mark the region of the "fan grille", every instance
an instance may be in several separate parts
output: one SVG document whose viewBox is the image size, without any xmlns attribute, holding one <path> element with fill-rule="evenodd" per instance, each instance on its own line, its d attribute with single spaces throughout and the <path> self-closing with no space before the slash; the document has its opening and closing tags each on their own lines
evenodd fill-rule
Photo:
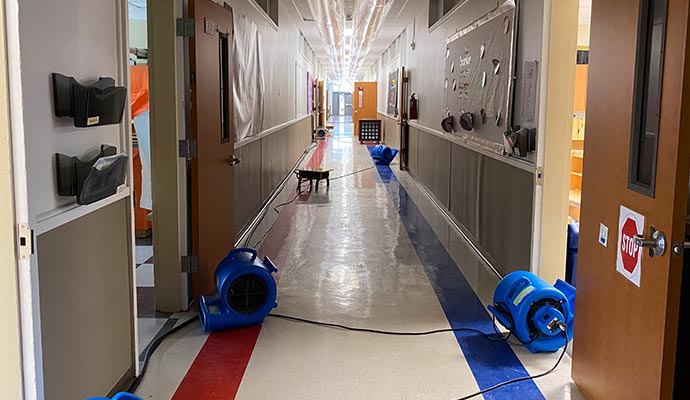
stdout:
<svg viewBox="0 0 690 400">
<path fill-rule="evenodd" d="M 226 296 L 229 306 L 238 313 L 249 314 L 261 308 L 264 304 L 268 296 L 268 289 L 264 280 L 259 275 L 253 274 L 245 274 L 240 276 L 231 284 Z"/>
</svg>

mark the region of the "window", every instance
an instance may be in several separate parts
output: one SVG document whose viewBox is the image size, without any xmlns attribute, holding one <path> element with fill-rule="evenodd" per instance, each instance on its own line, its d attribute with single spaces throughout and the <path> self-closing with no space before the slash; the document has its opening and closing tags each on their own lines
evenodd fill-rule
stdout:
<svg viewBox="0 0 690 400">
<path fill-rule="evenodd" d="M 465 2 L 467 0 L 429 0 L 429 29 L 438 21 L 460 4 Z"/>
<path fill-rule="evenodd" d="M 277 26 L 279 25 L 279 0 L 255 0 L 256 3 Z"/>
<path fill-rule="evenodd" d="M 638 27 L 637 54 L 633 100 L 632 121 L 628 182 L 628 188 L 650 197 L 654 197 L 658 140 L 659 131 L 664 49 L 668 0 L 641 0 Z"/>
</svg>

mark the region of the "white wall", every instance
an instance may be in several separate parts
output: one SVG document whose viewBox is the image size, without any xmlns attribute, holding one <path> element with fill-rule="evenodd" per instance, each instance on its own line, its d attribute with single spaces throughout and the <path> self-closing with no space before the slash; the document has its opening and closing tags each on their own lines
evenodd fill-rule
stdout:
<svg viewBox="0 0 690 400">
<path fill-rule="evenodd" d="M 263 130 L 266 130 L 306 114 L 306 87 L 307 83 L 306 72 L 310 72 L 317 78 L 324 78 L 322 68 L 317 65 L 313 65 L 299 52 L 300 33 L 287 8 L 280 1 L 278 31 L 273 24 L 248 1 L 244 0 L 227 0 L 224 2 L 232 7 L 234 13 L 244 15 L 257 24 L 262 41 L 264 84 L 264 111 Z M 304 100 L 296 101 L 300 96 Z"/>
<path fill-rule="evenodd" d="M 83 231 L 72 237 L 62 237 L 62 241 L 76 246 L 72 254 L 80 254 L 82 249 L 102 254 L 105 250 L 116 252 L 121 256 L 115 263 L 124 271 L 122 281 L 100 281 L 98 286 L 91 285 L 89 290 L 105 290 L 117 286 L 131 289 L 132 281 L 125 277 L 133 272 L 133 258 L 130 243 L 134 232 L 130 229 L 131 191 L 126 187 L 115 196 L 88 206 L 78 206 L 74 197 L 59 197 L 56 188 L 55 153 L 84 157 L 96 153 L 101 144 L 115 145 L 121 151 L 130 153 L 128 110 L 120 124 L 100 127 L 75 128 L 72 119 L 59 119 L 54 116 L 50 73 L 55 72 L 74 77 L 81 82 L 93 81 L 100 77 L 113 77 L 117 85 L 127 85 L 127 27 L 126 0 L 5 0 L 7 29 L 14 186 L 16 222 L 31 224 L 37 244 L 42 235 L 53 233 L 55 229 L 91 216 L 90 224 L 96 228 L 123 226 L 121 241 L 115 244 L 97 240 L 89 241 Z M 51 396 L 50 388 L 44 388 L 44 377 L 59 371 L 44 369 L 43 337 L 54 337 L 55 332 L 42 331 L 41 322 L 46 316 L 41 313 L 41 300 L 50 305 L 52 300 L 84 301 L 80 293 L 57 291 L 63 296 L 58 299 L 40 299 L 40 290 L 61 283 L 56 281 L 39 282 L 38 275 L 40 267 L 51 268 L 49 264 L 39 260 L 41 249 L 37 247 L 30 260 L 20 260 L 19 274 L 23 375 L 26 398 L 42 399 Z M 124 324 L 112 332 L 129 339 L 123 348 L 115 344 L 83 351 L 78 356 L 125 354 L 135 354 L 131 325 Z M 76 341 L 79 325 L 65 325 L 58 328 L 68 341 Z M 81 322 L 85 325 L 94 324 L 111 310 L 106 307 L 94 315 L 84 314 Z M 118 382 L 122 375 L 114 377 L 101 374 L 108 381 L 97 395 L 103 395 Z M 131 307 L 130 289 L 118 297 L 116 307 Z M 87 374 L 99 374 L 98 370 L 92 369 L 78 377 L 86 382 L 95 381 Z M 122 205 L 112 213 L 97 214 L 116 202 Z M 77 278 L 65 272 L 62 276 L 66 280 Z M 86 262 L 78 268 L 91 268 L 91 264 Z M 134 368 L 134 357 L 130 357 L 130 367 Z M 59 368 L 66 369 L 64 362 Z"/>
<path fill-rule="evenodd" d="M 61 215 L 75 207 L 75 198 L 58 196 L 56 189 L 55 152 L 84 157 L 91 154 L 102 144 L 114 145 L 121 151 L 128 146 L 126 140 L 126 124 L 87 128 L 75 128 L 71 118 L 55 118 L 53 110 L 50 74 L 55 72 L 74 77 L 81 82 L 93 82 L 99 77 L 113 77 L 118 85 L 125 85 L 127 74 L 123 63 L 126 56 L 121 42 L 126 28 L 118 20 L 120 1 L 104 0 L 64 0 L 47 2 L 39 0 L 21 0 L 19 4 L 19 42 L 21 50 L 21 86 L 23 105 L 20 109 L 26 146 L 26 164 L 28 179 L 28 195 L 31 223 L 54 227 Z"/>
</svg>

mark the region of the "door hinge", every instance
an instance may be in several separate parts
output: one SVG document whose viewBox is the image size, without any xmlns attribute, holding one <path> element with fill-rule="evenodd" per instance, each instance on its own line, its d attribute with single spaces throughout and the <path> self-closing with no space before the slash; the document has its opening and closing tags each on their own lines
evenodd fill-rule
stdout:
<svg viewBox="0 0 690 400">
<path fill-rule="evenodd" d="M 176 36 L 181 37 L 194 37 L 195 27 L 194 19 L 188 18 L 176 18 Z"/>
<path fill-rule="evenodd" d="M 181 256 L 181 272 L 186 273 L 198 273 L 198 256 Z"/>
<path fill-rule="evenodd" d="M 18 252 L 19 260 L 29 260 L 31 255 L 34 254 L 33 231 L 28 224 L 18 224 L 17 233 Z"/>
<path fill-rule="evenodd" d="M 542 186 L 543 184 L 543 167 L 537 167 L 535 173 L 535 182 L 536 186 Z"/>
<path fill-rule="evenodd" d="M 193 139 L 184 139 L 179 141 L 179 157 L 189 159 L 197 157 L 197 141 Z"/>
</svg>

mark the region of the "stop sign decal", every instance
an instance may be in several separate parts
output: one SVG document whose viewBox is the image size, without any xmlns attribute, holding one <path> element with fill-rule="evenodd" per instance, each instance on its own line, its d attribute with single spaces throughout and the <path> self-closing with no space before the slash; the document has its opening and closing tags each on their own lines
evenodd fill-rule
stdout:
<svg viewBox="0 0 690 400">
<path fill-rule="evenodd" d="M 639 287 L 640 286 L 641 266 L 641 258 L 642 252 L 640 246 L 636 244 L 634 239 L 635 235 L 642 234 L 644 229 L 644 216 L 621 205 L 619 220 L 619 235 L 617 255 L 617 271 Z"/>
<path fill-rule="evenodd" d="M 621 256 L 624 269 L 629 273 L 633 273 L 637 265 L 639 254 L 639 246 L 635 244 L 634 239 L 635 236 L 638 232 L 636 221 L 632 218 L 628 217 L 624 223 L 621 232 Z"/>
</svg>

